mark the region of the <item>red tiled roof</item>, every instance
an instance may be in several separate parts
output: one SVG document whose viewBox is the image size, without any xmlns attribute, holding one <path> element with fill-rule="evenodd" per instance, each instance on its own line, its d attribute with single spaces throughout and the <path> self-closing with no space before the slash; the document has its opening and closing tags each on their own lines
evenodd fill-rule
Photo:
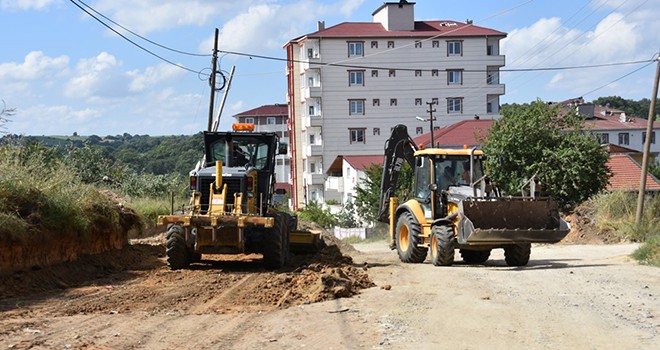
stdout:
<svg viewBox="0 0 660 350">
<path fill-rule="evenodd" d="M 356 170 L 362 170 L 366 169 L 373 164 L 382 164 L 384 156 L 382 155 L 346 155 L 348 156 L 338 155 L 335 159 L 330 166 L 327 171 L 327 173 L 338 173 L 343 171 L 342 167 L 343 163 L 342 161 L 345 160 Z"/>
<path fill-rule="evenodd" d="M 621 146 L 620 145 L 616 145 L 609 143 L 607 146 L 607 152 L 611 154 L 620 153 L 640 153 L 639 151 Z"/>
<path fill-rule="evenodd" d="M 242 117 L 265 116 L 279 116 L 284 115 L 284 116 L 288 115 L 288 104 L 273 104 L 271 105 L 265 105 L 234 115 L 234 117 Z"/>
<path fill-rule="evenodd" d="M 463 147 L 464 145 L 468 145 L 468 147 L 475 147 L 480 146 L 476 136 L 482 133 L 485 136 L 495 120 L 464 120 L 434 131 L 434 142 L 442 147 Z M 428 147 L 430 144 L 430 133 L 427 133 L 413 139 L 416 144 L 423 144 Z"/>
<path fill-rule="evenodd" d="M 625 154 L 611 154 L 607 166 L 612 170 L 612 176 L 610 179 L 610 183 L 607 188 L 608 191 L 612 191 L 616 190 L 623 191 L 638 191 L 640 186 L 641 170 L 641 166 L 637 163 L 629 156 Z M 646 181 L 646 191 L 660 191 L 660 182 L 648 173 Z"/>
<path fill-rule="evenodd" d="M 415 21 L 414 30 L 410 31 L 404 30 L 395 30 L 389 31 L 385 29 L 381 23 L 373 22 L 344 22 L 322 30 L 305 35 L 309 38 L 320 37 L 335 37 L 339 38 L 346 37 L 429 37 L 433 36 L 450 37 L 483 36 L 506 36 L 506 33 L 487 28 L 450 20 L 434 20 L 432 21 Z"/>
</svg>

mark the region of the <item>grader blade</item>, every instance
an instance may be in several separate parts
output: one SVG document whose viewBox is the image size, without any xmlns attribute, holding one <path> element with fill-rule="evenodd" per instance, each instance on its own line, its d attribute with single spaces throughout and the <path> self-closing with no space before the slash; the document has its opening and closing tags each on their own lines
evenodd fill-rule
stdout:
<svg viewBox="0 0 660 350">
<path fill-rule="evenodd" d="M 496 198 L 470 199 L 462 202 L 462 214 L 459 225 L 458 240 L 460 244 L 476 245 L 483 244 L 536 243 L 555 243 L 566 237 L 571 226 L 560 218 L 557 202 L 550 198 L 531 199 L 527 198 L 512 198 L 500 197 Z"/>
</svg>

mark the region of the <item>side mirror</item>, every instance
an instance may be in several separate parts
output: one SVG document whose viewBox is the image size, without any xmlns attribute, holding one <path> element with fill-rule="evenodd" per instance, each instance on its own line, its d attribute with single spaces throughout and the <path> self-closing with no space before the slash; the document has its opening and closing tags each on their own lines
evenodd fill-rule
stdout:
<svg viewBox="0 0 660 350">
<path fill-rule="evenodd" d="M 437 191 L 438 187 L 437 188 L 437 184 L 433 183 L 435 184 L 430 184 L 429 186 L 429 190 L 433 191 Z"/>
<path fill-rule="evenodd" d="M 278 147 L 277 154 L 287 154 L 288 149 L 288 145 L 285 143 L 280 142 L 279 144 L 278 142 Z"/>
</svg>

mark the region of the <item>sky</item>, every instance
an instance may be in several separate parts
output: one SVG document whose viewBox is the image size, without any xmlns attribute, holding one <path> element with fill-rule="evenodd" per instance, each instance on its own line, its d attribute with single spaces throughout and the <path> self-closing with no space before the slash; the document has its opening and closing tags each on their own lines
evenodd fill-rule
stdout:
<svg viewBox="0 0 660 350">
<path fill-rule="evenodd" d="M 16 113 L 5 126 L 5 132 L 27 135 L 115 135 L 127 133 L 134 135 L 189 135 L 207 129 L 210 89 L 207 77 L 210 71 L 215 28 L 219 29 L 219 50 L 246 54 L 219 54 L 219 68 L 227 75 L 234 65 L 235 72 L 220 122 L 220 130 L 227 130 L 235 119 L 231 116 L 263 105 L 286 102 L 286 62 L 255 57 L 262 56 L 286 59 L 284 45 L 291 39 L 316 31 L 318 21 L 325 21 L 326 28 L 344 22 L 372 22 L 372 12 L 383 4 L 383 0 L 184 0 L 18 0 L 0 0 L 0 98 L 7 108 L 16 108 Z M 500 103 L 524 103 L 536 100 L 561 101 L 581 96 L 590 101 L 599 97 L 615 95 L 634 100 L 651 97 L 656 66 L 652 61 L 660 49 L 660 1 L 656 0 L 417 0 L 415 7 L 415 20 L 472 20 L 474 24 L 508 33 L 501 43 L 501 53 L 507 56 L 505 69 L 533 69 L 618 64 L 604 67 L 540 71 L 503 72 L 501 78 L 507 89 Z M 150 51 L 144 51 L 82 11 L 76 4 L 86 9 L 135 43 Z M 177 51 L 168 50 L 144 40 L 113 24 L 104 17 L 154 43 Z M 223 95 L 216 94 L 216 110 Z M 649 61 L 644 63 L 618 65 L 636 61 Z"/>
</svg>

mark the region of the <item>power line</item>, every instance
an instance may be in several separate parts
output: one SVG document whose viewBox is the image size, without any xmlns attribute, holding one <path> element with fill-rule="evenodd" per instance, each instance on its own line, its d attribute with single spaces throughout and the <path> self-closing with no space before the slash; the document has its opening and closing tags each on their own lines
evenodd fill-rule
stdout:
<svg viewBox="0 0 660 350">
<path fill-rule="evenodd" d="M 618 81 L 635 73 L 650 65 L 659 60 L 658 58 L 655 58 L 645 65 L 634 70 L 610 82 L 590 91 L 586 93 L 582 94 L 582 96 L 586 96 L 590 94 L 608 86 Z M 655 54 L 654 57 L 657 55 L 659 54 Z"/>
<path fill-rule="evenodd" d="M 103 25 L 121 37 L 137 47 L 150 54 L 172 65 L 193 73 L 199 74 L 199 72 L 179 64 L 173 62 L 151 51 L 128 38 L 104 22 L 84 8 L 73 0 L 69 0 L 72 3 L 90 16 Z"/>
<path fill-rule="evenodd" d="M 81 0 L 76 0 L 80 3 L 101 17 L 130 33 L 154 45 L 170 51 L 182 54 L 191 56 L 206 57 L 211 57 L 213 54 L 202 54 L 187 52 L 171 48 L 153 41 L 145 37 L 140 35 L 124 26 L 109 18 L 96 10 L 92 7 Z"/>
</svg>

